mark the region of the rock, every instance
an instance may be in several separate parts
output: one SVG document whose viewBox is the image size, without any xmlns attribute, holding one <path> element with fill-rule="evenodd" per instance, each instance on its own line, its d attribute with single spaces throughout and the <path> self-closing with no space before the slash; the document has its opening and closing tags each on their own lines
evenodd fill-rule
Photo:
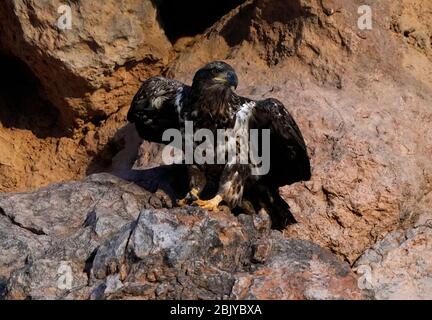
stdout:
<svg viewBox="0 0 432 320">
<path fill-rule="evenodd" d="M 65 6 L 65 2 L 60 0 L 32 1 L 14 0 L 0 3 L 0 66 L 3 71 L 0 94 L 0 173 L 0 191 L 27 191 L 56 182 L 83 178 L 89 171 L 94 172 L 107 165 L 118 150 L 114 144 L 110 143 L 118 129 L 124 125 L 126 110 L 143 79 L 160 73 L 171 58 L 172 46 L 159 24 L 154 2 L 150 0 L 120 2 L 113 0 L 96 3 L 92 1 L 82 0 L 70 2 L 72 25 L 71 29 L 62 30 L 57 26 L 62 14 L 57 11 Z M 97 159 L 99 165 L 94 165 L 93 158 Z"/>
<path fill-rule="evenodd" d="M 13 274 L 9 280 L 13 285 L 8 286 L 6 298 L 21 299 L 26 299 L 30 298 L 40 300 L 44 299 L 48 300 L 59 299 L 84 299 L 88 296 L 87 279 L 86 274 L 82 272 L 81 265 L 68 261 L 62 261 L 46 259 L 39 259 L 33 262 L 29 262 L 24 268 Z"/>
<path fill-rule="evenodd" d="M 32 252 L 42 254 L 43 247 L 48 244 L 48 239 L 42 235 L 36 235 L 31 231 L 22 228 L 5 215 L 4 211 L 1 208 L 0 213 L 0 239 L 2 251 L 2 255 L 0 267 L 0 277 L 6 277 L 13 271 L 18 268 L 24 267 L 30 253 Z M 4 285 L 6 281 L 1 281 Z"/>
<path fill-rule="evenodd" d="M 111 159 L 119 150 L 113 141 L 117 130 L 124 125 L 127 109 L 142 80 L 160 73 L 171 59 L 172 47 L 159 23 L 154 0 L 120 2 L 113 0 L 96 3 L 86 0 L 68 2 L 57 0 L 33 1 L 14 0 L 0 2 L 0 66 L 3 75 L 0 86 L 0 191 L 28 191 L 57 182 L 84 178 L 87 173 L 99 172 L 110 164 Z M 70 5 L 72 28 L 63 30 L 57 26 L 68 5 Z"/>
<path fill-rule="evenodd" d="M 156 8 L 151 0 L 120 2 L 112 0 L 96 3 L 86 0 L 76 1 L 70 5 L 71 28 L 63 30 L 58 27 L 58 22 L 65 10 L 60 10 L 64 3 L 58 0 L 38 1 L 12 0 L 0 6 L 1 33 L 0 41 L 3 48 L 26 63 L 38 77 L 50 100 L 62 113 L 64 120 L 69 123 L 78 119 L 91 119 L 95 117 L 106 117 L 118 111 L 120 107 L 128 105 L 139 84 L 140 80 L 159 71 L 168 61 L 172 48 L 156 18 Z"/>
<path fill-rule="evenodd" d="M 377 243 L 363 254 L 355 264 L 358 273 L 362 275 L 360 280 L 363 285 L 361 287 L 368 290 L 373 298 L 383 300 L 417 299 L 428 300 L 432 299 L 432 224 L 419 226 L 405 231 L 400 230 L 390 233 L 381 241 Z"/>
<path fill-rule="evenodd" d="M 367 267 L 372 260 L 365 251 L 392 241 L 391 256 L 379 260 L 378 282 L 369 292 L 372 298 L 393 298 L 403 290 L 389 271 L 391 267 L 407 274 L 401 280 L 409 297 L 426 297 L 427 278 L 422 259 L 414 253 L 423 250 L 415 241 L 429 243 L 430 233 L 422 228 L 431 220 L 432 170 L 431 104 L 432 100 L 431 2 L 418 3 L 413 0 L 375 2 L 371 4 L 373 23 L 372 30 L 360 30 L 357 25 L 359 4 L 355 1 L 329 0 L 322 1 L 248 0 L 221 18 L 203 33 L 180 39 L 173 49 L 156 17 L 158 1 L 107 2 L 95 6 L 88 1 L 73 1 L 73 30 L 61 31 L 56 26 L 60 1 L 48 0 L 43 2 L 14 0 L 0 4 L 0 60 L 5 52 L 19 61 L 6 68 L 13 59 L 4 62 L 1 69 L 7 71 L 0 92 L 0 191 L 27 191 L 56 182 L 83 178 L 92 173 L 107 170 L 140 184 L 156 194 L 151 195 L 121 180 L 97 175 L 80 182 L 57 185 L 36 193 L 1 195 L 0 236 L 5 253 L 0 269 L 0 297 L 43 296 L 44 289 L 51 298 L 60 294 L 38 278 L 39 268 L 46 268 L 46 261 L 66 261 L 74 271 L 77 264 L 84 269 L 90 283 L 80 297 L 102 298 L 151 297 L 176 297 L 180 283 L 186 287 L 182 297 L 224 297 L 235 298 L 274 297 L 274 291 L 284 297 L 305 298 L 355 296 L 350 277 L 313 280 L 317 269 L 332 275 L 338 269 L 321 260 L 309 259 L 307 271 L 296 281 L 299 272 L 274 266 L 274 232 L 268 238 L 256 236 L 266 232 L 266 218 L 216 215 L 223 221 L 242 234 L 255 240 L 237 240 L 249 254 L 236 256 L 232 251 L 227 260 L 244 259 L 247 266 L 234 272 L 224 270 L 224 259 L 210 255 L 219 268 L 210 263 L 211 269 L 196 266 L 197 271 L 213 277 L 203 284 L 194 282 L 185 274 L 179 274 L 184 256 L 176 256 L 176 241 L 155 238 L 150 221 L 175 237 L 192 236 L 188 248 L 203 237 L 184 224 L 185 217 L 196 216 L 205 224 L 215 218 L 200 212 L 187 213 L 171 208 L 169 185 L 171 172 L 156 167 L 160 162 L 160 146 L 144 143 L 135 155 L 140 142 L 129 126 L 117 131 L 124 124 L 127 105 L 142 79 L 161 73 L 189 83 L 195 70 L 210 60 L 225 59 L 235 67 L 240 79 L 239 94 L 258 99 L 272 96 L 282 101 L 295 118 L 303 133 L 312 159 L 313 173 L 311 181 L 281 188 L 280 193 L 289 204 L 298 223 L 287 228 L 277 242 L 291 248 L 297 240 L 304 249 L 318 244 L 352 265 L 361 257 Z M 157 265 L 165 253 L 168 260 L 154 273 L 141 274 L 138 270 L 145 267 L 144 256 Z M 22 90 L 10 101 L 6 84 L 14 80 L 14 75 L 25 75 L 16 81 Z M 82 191 L 73 193 L 84 205 L 78 206 L 67 194 L 83 184 L 89 189 L 87 195 Z M 41 287 L 23 290 L 30 282 L 25 269 Z M 129 170 L 135 161 L 135 168 L 154 168 L 139 174 Z M 410 268 L 409 259 L 420 261 L 421 267 Z M 413 252 L 406 261 L 401 252 L 407 248 Z M 410 279 L 422 288 L 414 291 Z M 152 251 L 154 241 L 159 251 Z M 95 198 L 102 198 L 100 207 Z"/>
<path fill-rule="evenodd" d="M 37 235 L 60 236 L 66 236 L 70 233 L 82 228 L 83 224 L 92 226 L 98 234 L 107 233 L 114 227 L 117 231 L 118 225 L 111 225 L 105 221 L 106 217 L 113 215 L 116 222 L 123 221 L 127 222 L 137 217 L 140 210 L 149 199 L 151 195 L 135 185 L 130 186 L 125 182 L 119 184 L 119 179 L 113 176 L 109 178 L 102 176 L 102 183 L 98 180 L 101 176 L 92 176 L 84 181 L 60 185 L 54 185 L 35 193 L 4 194 L 0 195 L 0 206 L 5 214 L 14 224 L 26 229 Z M 92 214 L 96 218 L 91 218 Z"/>
<path fill-rule="evenodd" d="M 242 275 L 236 279 L 232 294 L 236 299 L 265 299 L 269 300 L 278 299 L 358 299 L 362 297 L 357 288 L 357 280 L 350 276 L 351 270 L 347 264 L 343 264 L 327 251 L 323 251 L 319 246 L 308 241 L 292 239 L 287 240 L 279 236 L 272 240 L 273 246 L 270 255 L 262 266 L 256 269 L 251 273 Z"/>
<path fill-rule="evenodd" d="M 211 28 L 194 44 L 181 53 L 170 65 L 169 74 L 178 79 L 190 82 L 190 74 L 200 65 L 212 59 L 225 59 L 235 67 L 240 78 L 239 93 L 257 99 L 274 97 L 282 101 L 296 120 L 305 138 L 312 161 L 312 181 L 281 188 L 280 193 L 289 204 L 298 223 L 285 229 L 286 236 L 310 240 L 335 252 L 351 264 L 367 249 L 389 232 L 396 230 L 402 225 L 415 224 L 415 220 L 425 214 L 424 207 L 425 196 L 432 191 L 431 179 L 432 135 L 430 128 L 432 94 L 431 51 L 414 52 L 401 35 L 388 30 L 389 19 L 402 20 L 407 16 L 418 20 L 424 33 L 431 36 L 430 15 L 418 6 L 410 6 L 412 0 L 393 3 L 378 3 L 371 5 L 374 16 L 387 17 L 374 22 L 372 31 L 363 31 L 367 38 L 358 37 L 357 16 L 358 5 L 352 1 L 291 1 L 291 7 L 286 5 L 286 1 L 262 1 L 247 2 L 223 18 Z M 328 8 L 335 8 L 334 14 L 328 15 Z"/>
<path fill-rule="evenodd" d="M 363 295 L 357 286 L 356 277 L 346 263 L 342 262 L 333 254 L 308 241 L 284 238 L 280 232 L 270 230 L 270 220 L 261 213 L 256 216 L 241 215 L 237 217 L 230 213 L 209 213 L 198 208 L 154 209 L 150 204 L 151 194 L 134 184 L 107 174 L 92 175 L 83 181 L 59 184 L 32 193 L 0 195 L 1 216 L 0 243 L 2 254 L 0 258 L 0 292 L 5 299 L 184 299 L 287 299 L 360 299 Z"/>
</svg>

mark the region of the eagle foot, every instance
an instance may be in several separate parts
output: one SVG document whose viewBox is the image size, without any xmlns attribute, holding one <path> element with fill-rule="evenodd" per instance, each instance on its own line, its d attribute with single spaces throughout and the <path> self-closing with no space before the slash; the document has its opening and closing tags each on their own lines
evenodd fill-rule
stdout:
<svg viewBox="0 0 432 320">
<path fill-rule="evenodd" d="M 183 207 L 191 204 L 195 201 L 200 200 L 199 197 L 199 190 L 196 188 L 192 188 L 183 199 L 177 201 L 178 206 Z"/>
<path fill-rule="evenodd" d="M 203 209 L 210 211 L 218 211 L 219 209 L 218 207 L 221 201 L 223 200 L 222 196 L 218 195 L 215 196 L 215 197 L 209 200 L 201 200 L 199 199 L 193 202 L 193 204 L 198 206 Z"/>
</svg>

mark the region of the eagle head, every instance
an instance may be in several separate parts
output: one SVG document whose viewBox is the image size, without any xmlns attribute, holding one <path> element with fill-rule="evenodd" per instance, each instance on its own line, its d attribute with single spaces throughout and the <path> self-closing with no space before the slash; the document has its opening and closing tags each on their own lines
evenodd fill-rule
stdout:
<svg viewBox="0 0 432 320">
<path fill-rule="evenodd" d="M 229 88 L 234 91 L 238 85 L 238 78 L 236 74 L 234 69 L 228 64 L 224 62 L 220 61 L 215 61 L 210 63 L 209 63 L 197 71 L 194 77 L 192 87 L 199 88 L 208 88 L 224 86 Z"/>
</svg>

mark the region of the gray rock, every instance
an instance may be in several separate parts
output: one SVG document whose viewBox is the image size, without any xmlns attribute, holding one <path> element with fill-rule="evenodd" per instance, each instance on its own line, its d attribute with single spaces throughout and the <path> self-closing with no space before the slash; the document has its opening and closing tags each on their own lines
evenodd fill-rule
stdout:
<svg viewBox="0 0 432 320">
<path fill-rule="evenodd" d="M 368 289 L 373 298 L 378 299 L 432 299 L 432 229 L 431 225 L 422 225 L 405 231 L 401 230 L 389 233 L 386 237 L 364 253 L 355 264 L 355 270 L 362 276 L 359 280 L 363 288 Z"/>
<path fill-rule="evenodd" d="M 270 219 L 265 213 L 235 216 L 229 212 L 207 212 L 195 207 L 181 208 L 158 208 L 162 205 L 170 206 L 166 200 L 167 195 L 160 191 L 152 194 L 134 184 L 107 174 L 96 174 L 82 181 L 59 184 L 31 193 L 6 194 L 0 195 L 0 248 L 3 253 L 0 257 L 0 297 L 8 299 L 269 299 L 357 299 L 362 297 L 356 278 L 347 265 L 331 253 L 308 241 L 283 238 L 282 233 L 270 230 Z"/>
</svg>

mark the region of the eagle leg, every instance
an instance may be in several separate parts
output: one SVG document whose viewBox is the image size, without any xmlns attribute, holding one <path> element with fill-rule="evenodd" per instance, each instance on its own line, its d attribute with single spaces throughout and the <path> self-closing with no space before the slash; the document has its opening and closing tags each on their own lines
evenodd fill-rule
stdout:
<svg viewBox="0 0 432 320">
<path fill-rule="evenodd" d="M 201 200 L 199 199 L 193 202 L 193 204 L 198 206 L 203 209 L 205 209 L 209 211 L 217 211 L 220 203 L 223 199 L 221 195 L 216 195 L 215 197 L 209 200 Z"/>
<path fill-rule="evenodd" d="M 204 171 L 197 165 L 188 165 L 188 170 L 190 190 L 185 197 L 176 203 L 181 207 L 183 207 L 192 204 L 195 200 L 200 200 L 199 196 L 206 184 L 206 177 Z"/>
<path fill-rule="evenodd" d="M 178 200 L 177 204 L 181 207 L 187 206 L 188 205 L 197 200 L 199 200 L 199 193 L 200 193 L 199 189 L 194 187 L 194 188 L 191 189 L 183 199 L 179 200 Z"/>
</svg>

